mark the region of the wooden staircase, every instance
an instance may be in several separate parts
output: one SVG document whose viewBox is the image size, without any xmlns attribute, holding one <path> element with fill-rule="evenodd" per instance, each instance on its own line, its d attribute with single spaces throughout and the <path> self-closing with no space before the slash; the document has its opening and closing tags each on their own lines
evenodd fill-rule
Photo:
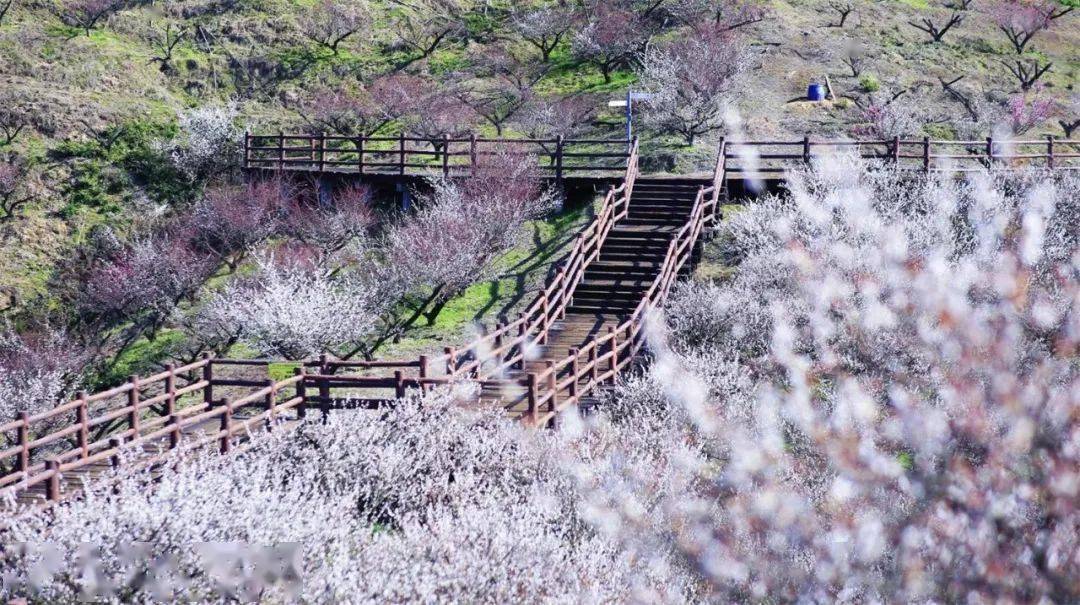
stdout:
<svg viewBox="0 0 1080 605">
<path fill-rule="evenodd" d="M 526 383 L 530 374 L 539 375 L 620 325 L 633 312 L 659 275 L 673 237 L 688 220 L 699 190 L 710 185 L 710 180 L 684 179 L 638 179 L 634 186 L 626 217 L 619 221 L 608 234 L 597 259 L 588 266 L 563 317 L 552 325 L 546 342 L 537 343 L 535 351 L 520 367 L 507 370 L 504 377 L 517 383 Z M 479 404 L 484 405 L 499 404 L 515 417 L 525 416 L 529 411 L 528 389 L 522 386 L 493 385 L 482 387 Z M 562 396 L 572 396 L 580 389 L 583 393 L 576 404 L 586 409 L 596 403 L 596 392 L 584 395 L 585 386 L 592 378 L 587 375 L 559 390 Z M 576 373 L 572 365 L 548 374 L 548 389 Z M 679 272 L 686 275 L 690 268 L 688 264 Z"/>
</svg>

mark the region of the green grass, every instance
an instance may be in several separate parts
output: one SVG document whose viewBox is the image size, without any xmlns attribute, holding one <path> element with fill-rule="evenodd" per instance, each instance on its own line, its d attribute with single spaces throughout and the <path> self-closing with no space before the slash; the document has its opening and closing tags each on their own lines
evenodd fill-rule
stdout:
<svg viewBox="0 0 1080 605">
<path fill-rule="evenodd" d="M 175 352 L 176 347 L 184 342 L 186 336 L 183 331 L 175 329 L 163 329 L 152 341 L 144 338 L 137 341 L 120 353 L 112 367 L 97 378 L 96 382 L 103 385 L 112 385 L 122 383 L 129 375 L 145 374 L 153 371 L 163 362 L 169 359 Z"/>
</svg>

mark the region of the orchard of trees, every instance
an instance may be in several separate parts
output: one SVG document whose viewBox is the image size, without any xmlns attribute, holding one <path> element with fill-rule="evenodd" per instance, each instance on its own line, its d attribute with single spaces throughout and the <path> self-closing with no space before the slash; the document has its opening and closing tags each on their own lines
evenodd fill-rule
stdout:
<svg viewBox="0 0 1080 605">
<path fill-rule="evenodd" d="M 155 478 L 120 468 L 113 486 L 88 485 L 86 498 L 0 524 L 0 597 L 65 602 L 96 595 L 117 600 L 349 601 L 1078 602 L 1080 392 L 1077 268 L 1080 183 L 1073 175 L 1036 172 L 914 177 L 844 156 L 791 173 L 785 195 L 768 195 L 732 215 L 704 237 L 723 279 L 684 283 L 652 324 L 646 371 L 611 390 L 593 416 L 568 413 L 554 430 L 527 432 L 491 410 L 460 410 L 445 390 L 406 399 L 394 410 L 334 412 L 328 420 L 254 439 L 249 450 L 223 459 L 201 455 Z M 563 191 L 540 177 L 534 158 L 509 143 L 483 159 L 470 177 L 432 180 L 415 189 L 410 210 L 389 210 L 367 183 L 332 186 L 284 177 L 255 178 L 240 171 L 244 130 L 420 137 L 438 151 L 443 137 L 621 137 L 623 123 L 605 104 L 630 89 L 650 95 L 636 110 L 645 158 L 687 172 L 710 170 L 701 154 L 718 136 L 941 137 L 965 140 L 1076 134 L 1075 9 L 1061 0 L 951 0 L 914 7 L 856 1 L 776 6 L 754 0 L 321 1 L 281 5 L 188 0 L 149 5 L 118 0 L 61 0 L 52 4 L 0 1 L 0 410 L 0 422 L 50 408 L 80 390 L 113 386 L 128 374 L 213 353 L 294 361 L 325 353 L 344 359 L 373 358 L 420 326 L 434 326 L 452 302 L 477 283 L 499 277 L 499 260 L 527 245 L 533 221 L 561 211 Z M 827 104 L 806 104 L 806 80 L 827 76 L 834 91 Z"/>
</svg>

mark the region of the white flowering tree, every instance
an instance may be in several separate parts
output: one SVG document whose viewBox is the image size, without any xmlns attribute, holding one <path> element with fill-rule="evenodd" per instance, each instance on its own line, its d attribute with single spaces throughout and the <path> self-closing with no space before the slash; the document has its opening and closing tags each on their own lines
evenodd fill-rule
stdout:
<svg viewBox="0 0 1080 605">
<path fill-rule="evenodd" d="M 168 146 L 168 153 L 175 166 L 193 181 L 204 181 L 215 175 L 237 166 L 240 160 L 244 131 L 238 124 L 239 110 L 235 104 L 202 106 L 179 114 L 179 134 Z"/>
<path fill-rule="evenodd" d="M 310 265 L 292 258 L 280 259 L 270 255 L 256 256 L 258 270 L 255 276 L 238 280 L 214 296 L 201 310 L 196 325 L 229 339 L 238 340 L 267 355 L 298 359 L 319 354 L 363 340 L 372 330 L 377 316 L 368 289 L 362 281 L 350 274 L 338 275 L 328 267 Z"/>
</svg>

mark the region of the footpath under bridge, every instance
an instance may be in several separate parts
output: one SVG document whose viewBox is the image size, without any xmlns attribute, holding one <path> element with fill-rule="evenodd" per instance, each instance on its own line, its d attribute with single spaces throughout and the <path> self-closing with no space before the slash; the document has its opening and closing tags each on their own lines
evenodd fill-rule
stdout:
<svg viewBox="0 0 1080 605">
<path fill-rule="evenodd" d="M 581 232 L 551 281 L 515 320 L 488 328 L 482 336 L 463 348 L 447 348 L 442 355 L 405 360 L 358 362 L 321 358 L 297 363 L 293 377 L 270 380 L 268 367 L 287 363 L 273 360 L 235 360 L 206 358 L 150 376 L 131 376 L 126 384 L 97 394 L 80 393 L 75 400 L 44 412 L 0 424 L 0 502 L 13 500 L 22 505 L 44 505 L 76 494 L 85 481 L 121 463 L 151 467 L 176 458 L 170 454 L 211 446 L 227 454 L 258 430 L 286 430 L 314 411 L 324 414 L 337 407 L 378 407 L 413 392 L 465 381 L 477 384 L 477 395 L 462 406 L 499 406 L 528 425 L 544 426 L 566 407 L 587 404 L 596 390 L 617 380 L 644 347 L 644 322 L 650 309 L 662 307 L 674 282 L 691 268 L 700 232 L 716 219 L 723 203 L 750 178 L 775 179 L 786 168 L 844 148 L 912 170 L 975 170 L 987 167 L 1075 169 L 1080 167 L 1080 142 L 1052 140 L 1027 142 L 851 141 L 819 142 L 808 140 L 720 142 L 713 171 L 704 178 L 645 178 L 640 174 L 638 143 L 632 142 L 624 156 L 602 158 L 622 165 L 602 169 L 618 176 L 620 184 L 609 189 L 593 221 Z M 248 140 L 245 165 L 260 170 L 327 171 L 326 137 L 278 136 L 277 165 L 263 165 L 265 150 Z M 483 140 L 470 138 L 478 151 L 462 156 L 449 145 L 431 168 L 398 151 L 399 163 L 375 168 L 449 175 L 467 174 L 482 152 Z M 566 140 L 548 165 L 556 177 L 567 174 L 568 153 Z M 290 148 L 296 140 L 308 141 L 307 156 L 299 159 Z M 354 174 L 370 175 L 359 163 Z M 590 163 L 582 172 L 601 170 Z"/>
</svg>

